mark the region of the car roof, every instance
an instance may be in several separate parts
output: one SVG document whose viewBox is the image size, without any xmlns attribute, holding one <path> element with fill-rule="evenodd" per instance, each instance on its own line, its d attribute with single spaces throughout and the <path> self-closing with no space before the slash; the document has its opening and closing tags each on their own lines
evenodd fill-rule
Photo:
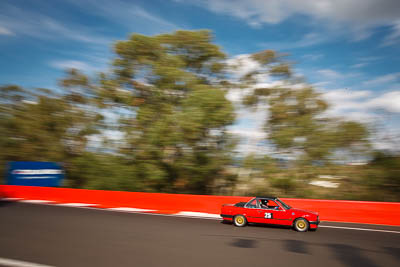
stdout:
<svg viewBox="0 0 400 267">
<path fill-rule="evenodd" d="M 274 200 L 278 198 L 277 197 L 265 196 L 256 196 L 256 199 L 270 199 Z"/>
</svg>

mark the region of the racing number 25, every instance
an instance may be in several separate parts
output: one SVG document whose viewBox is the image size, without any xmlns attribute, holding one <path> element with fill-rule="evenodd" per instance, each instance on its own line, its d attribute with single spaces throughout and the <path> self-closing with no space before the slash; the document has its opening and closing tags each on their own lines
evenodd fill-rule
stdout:
<svg viewBox="0 0 400 267">
<path fill-rule="evenodd" d="M 272 213 L 265 213 L 265 218 L 268 219 L 272 219 Z"/>
</svg>

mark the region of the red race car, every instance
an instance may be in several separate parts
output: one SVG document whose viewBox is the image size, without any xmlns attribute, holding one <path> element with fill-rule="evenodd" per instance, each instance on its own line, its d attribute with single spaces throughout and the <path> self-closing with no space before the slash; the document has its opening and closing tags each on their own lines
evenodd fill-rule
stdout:
<svg viewBox="0 0 400 267">
<path fill-rule="evenodd" d="M 317 229 L 319 222 L 319 214 L 316 212 L 309 211 L 293 208 L 286 204 L 278 198 L 274 197 L 256 197 L 247 202 L 241 202 L 234 204 L 223 204 L 221 211 L 221 216 L 224 221 L 233 221 L 234 226 L 242 227 L 249 223 L 256 223 L 280 225 L 291 226 L 297 231 L 304 232 L 310 229 Z"/>
</svg>

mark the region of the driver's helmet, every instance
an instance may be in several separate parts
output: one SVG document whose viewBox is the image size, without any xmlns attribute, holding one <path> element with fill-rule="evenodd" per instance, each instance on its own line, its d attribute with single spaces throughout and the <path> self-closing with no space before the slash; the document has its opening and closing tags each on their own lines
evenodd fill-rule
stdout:
<svg viewBox="0 0 400 267">
<path fill-rule="evenodd" d="M 261 205 L 268 207 L 268 200 L 264 199 L 262 200 L 261 201 Z"/>
</svg>

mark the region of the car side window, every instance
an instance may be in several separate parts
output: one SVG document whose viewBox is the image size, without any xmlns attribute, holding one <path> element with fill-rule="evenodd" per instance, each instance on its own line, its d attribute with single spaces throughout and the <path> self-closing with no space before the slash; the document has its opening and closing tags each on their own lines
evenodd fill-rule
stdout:
<svg viewBox="0 0 400 267">
<path fill-rule="evenodd" d="M 257 202 L 257 201 L 255 198 L 254 200 L 247 204 L 247 208 L 257 208 L 258 207 Z"/>
<path fill-rule="evenodd" d="M 261 208 L 266 209 L 278 210 L 279 208 L 279 206 L 275 201 L 271 200 L 262 200 L 261 203 Z"/>
<path fill-rule="evenodd" d="M 270 200 L 268 204 L 270 209 L 278 210 L 279 209 L 279 205 L 275 202 L 276 201 Z"/>
</svg>

